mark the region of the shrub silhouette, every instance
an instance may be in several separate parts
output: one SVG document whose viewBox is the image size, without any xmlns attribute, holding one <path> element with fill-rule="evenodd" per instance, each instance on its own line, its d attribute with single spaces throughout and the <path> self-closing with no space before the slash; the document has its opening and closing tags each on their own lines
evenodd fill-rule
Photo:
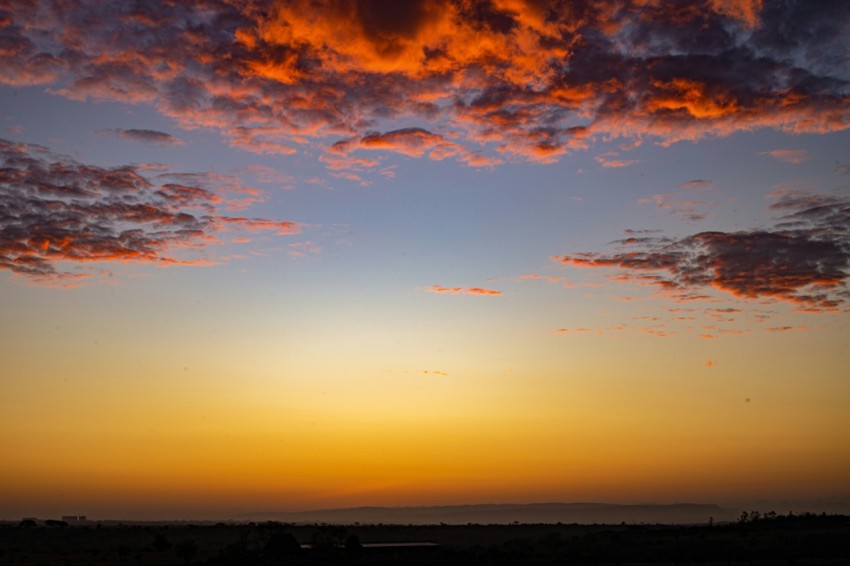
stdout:
<svg viewBox="0 0 850 566">
<path fill-rule="evenodd" d="M 53 520 L 49 519 L 44 521 L 44 524 L 49 527 L 67 527 L 68 523 L 66 521 L 60 520 Z"/>
</svg>

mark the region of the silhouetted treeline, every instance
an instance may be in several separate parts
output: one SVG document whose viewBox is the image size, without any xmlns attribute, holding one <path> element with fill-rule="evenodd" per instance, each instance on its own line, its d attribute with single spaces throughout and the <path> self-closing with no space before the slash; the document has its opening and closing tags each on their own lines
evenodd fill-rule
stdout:
<svg viewBox="0 0 850 566">
<path fill-rule="evenodd" d="M 273 522 L 244 524 L 188 525 L 104 525 L 66 526 L 28 521 L 0 526 L 0 565 L 60 564 L 262 566 L 339 564 L 364 566 L 393 564 L 408 565 L 442 564 L 473 565 L 558 564 L 631 564 L 732 563 L 843 564 L 850 555 L 850 517 L 839 515 L 781 515 L 748 512 L 734 523 L 693 526 L 648 525 L 577 525 L 555 524 L 394 526 L 390 525 L 291 525 Z M 378 546 L 374 543 L 397 543 Z"/>
</svg>

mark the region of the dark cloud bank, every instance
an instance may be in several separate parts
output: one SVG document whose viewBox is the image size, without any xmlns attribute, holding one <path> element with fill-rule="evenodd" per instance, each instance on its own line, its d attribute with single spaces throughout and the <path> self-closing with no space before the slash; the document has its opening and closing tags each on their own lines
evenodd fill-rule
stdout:
<svg viewBox="0 0 850 566">
<path fill-rule="evenodd" d="M 419 149 L 448 134 L 465 149 L 453 148 L 449 155 L 473 166 L 493 164 L 477 153 L 488 147 L 510 157 L 549 161 L 601 138 L 644 137 L 667 142 L 769 127 L 790 132 L 831 132 L 850 126 L 849 4 L 841 1 L 695 0 L 691 1 L 631 0 L 411 0 L 406 2 L 313 0 L 269 1 L 194 0 L 190 2 L 56 1 L 8 0 L 0 6 L 0 81 L 9 85 L 41 85 L 64 97 L 151 104 L 186 127 L 209 126 L 220 129 L 235 147 L 266 153 L 292 153 L 305 144 L 330 145 L 340 139 L 362 141 L 345 146 L 353 151 L 386 141 L 384 150 L 411 153 L 410 143 L 392 144 L 406 121 L 431 122 L 435 131 L 419 133 Z M 137 130 L 131 137 L 152 139 Z"/>
</svg>

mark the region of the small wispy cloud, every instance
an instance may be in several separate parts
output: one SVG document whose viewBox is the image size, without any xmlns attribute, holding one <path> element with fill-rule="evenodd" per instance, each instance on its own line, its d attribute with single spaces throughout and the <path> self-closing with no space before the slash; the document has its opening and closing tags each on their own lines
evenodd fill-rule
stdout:
<svg viewBox="0 0 850 566">
<path fill-rule="evenodd" d="M 612 152 L 607 152 L 597 156 L 594 159 L 604 168 L 625 168 L 640 162 L 636 159 L 622 159 L 618 152 Z"/>
<path fill-rule="evenodd" d="M 94 132 L 97 135 L 108 135 L 131 141 L 152 145 L 165 146 L 172 146 L 183 145 L 184 141 L 165 132 L 147 129 L 101 129 Z"/>
<path fill-rule="evenodd" d="M 492 296 L 498 296 L 504 294 L 500 291 L 486 288 L 476 287 L 446 287 L 439 285 L 433 285 L 425 289 L 426 292 L 440 294 L 462 294 L 469 295 Z"/>
<path fill-rule="evenodd" d="M 761 155 L 766 155 L 787 163 L 794 164 L 799 164 L 809 159 L 811 157 L 806 149 L 775 149 L 768 151 L 762 152 Z"/>
<path fill-rule="evenodd" d="M 306 241 L 302 242 L 290 243 L 288 246 L 290 250 L 289 253 L 291 257 L 298 259 L 303 258 L 310 254 L 318 254 L 322 252 L 322 247 L 319 245 L 311 241 Z"/>
<path fill-rule="evenodd" d="M 696 179 L 685 182 L 679 185 L 679 188 L 691 190 L 708 190 L 714 186 L 714 181 L 701 179 Z"/>
<path fill-rule="evenodd" d="M 673 193 L 656 194 L 651 197 L 645 197 L 638 200 L 638 204 L 648 204 L 653 203 L 659 208 L 667 211 L 677 216 L 684 221 L 693 222 L 697 222 L 706 219 L 708 215 L 702 210 L 709 206 L 709 202 L 698 200 L 693 200 L 684 198 L 680 195 Z"/>
<path fill-rule="evenodd" d="M 805 326 L 782 326 L 780 327 L 772 327 L 764 329 L 768 332 L 775 333 L 780 333 L 796 331 L 805 331 L 809 329 Z"/>
</svg>

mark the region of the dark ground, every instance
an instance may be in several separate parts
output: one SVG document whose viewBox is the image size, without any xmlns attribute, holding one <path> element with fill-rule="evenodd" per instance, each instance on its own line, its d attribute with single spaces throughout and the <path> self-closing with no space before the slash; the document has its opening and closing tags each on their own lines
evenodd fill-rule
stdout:
<svg viewBox="0 0 850 566">
<path fill-rule="evenodd" d="M 13 522 L 0 526 L 0 565 L 172 565 L 197 564 L 223 565 L 336 564 L 446 564 L 471 565 L 572 564 L 811 564 L 850 565 L 850 517 L 839 515 L 800 515 L 752 519 L 734 523 L 696 526 L 644 525 L 581 525 L 551 524 L 395 526 L 387 525 L 301 526 L 278 523 L 224 524 L 133 524 L 105 523 L 80 526 L 43 525 L 23 526 Z M 369 543 L 420 542 L 436 542 L 439 547 L 368 547 Z M 312 543 L 315 549 L 302 549 L 299 544 Z"/>
</svg>

